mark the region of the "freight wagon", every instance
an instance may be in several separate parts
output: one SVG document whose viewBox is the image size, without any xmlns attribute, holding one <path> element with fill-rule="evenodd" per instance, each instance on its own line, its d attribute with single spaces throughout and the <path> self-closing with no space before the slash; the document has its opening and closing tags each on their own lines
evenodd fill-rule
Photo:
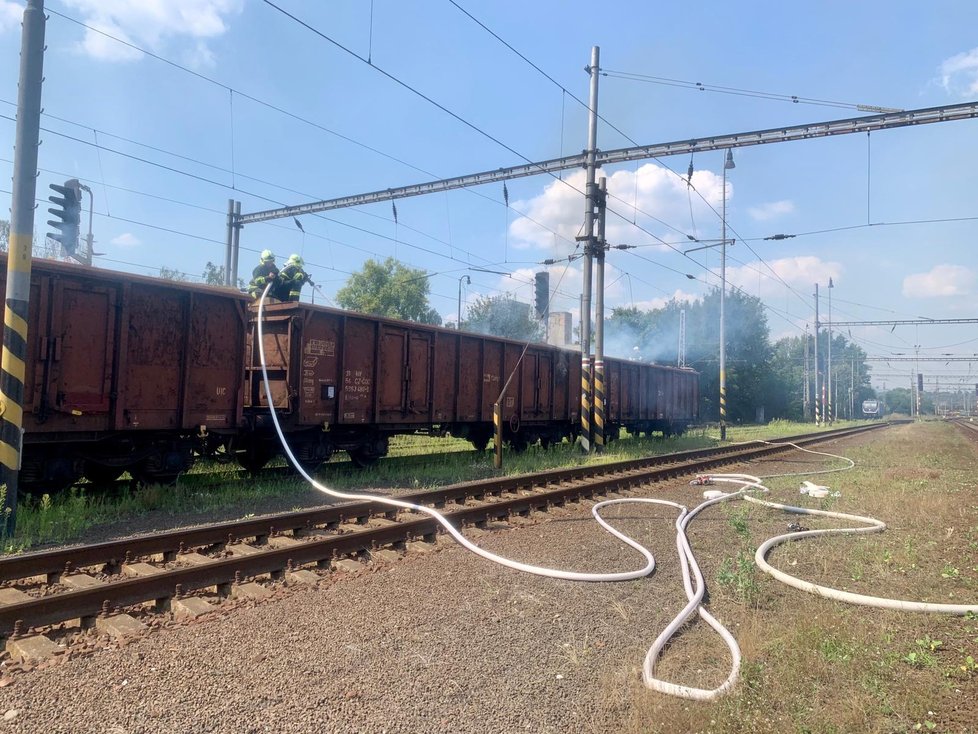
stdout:
<svg viewBox="0 0 978 734">
<path fill-rule="evenodd" d="M 20 486 L 27 491 L 64 489 L 82 475 L 96 482 L 110 481 L 128 470 L 137 480 L 148 482 L 171 481 L 191 465 L 196 452 L 212 452 L 227 444 L 242 430 L 242 368 L 249 299 L 232 291 L 36 259 L 32 270 L 24 394 L 24 442 Z M 0 288 L 5 288 L 6 255 L 0 258 Z"/>
<path fill-rule="evenodd" d="M 140 482 L 172 482 L 202 454 L 257 470 L 280 451 L 262 384 L 257 338 L 257 308 L 246 295 L 224 289 L 36 259 L 32 271 L 24 400 L 24 446 L 20 485 L 26 491 L 56 491 L 84 476 L 96 483 L 110 482 L 127 470 Z M 501 402 L 505 442 L 518 451 L 539 440 L 544 446 L 575 437 L 579 429 L 581 363 L 579 352 L 302 304 L 275 303 L 265 308 L 264 341 L 273 401 L 299 461 L 315 468 L 337 451 L 347 451 L 354 462 L 365 466 L 385 454 L 392 435 L 422 433 L 463 437 L 483 450 L 492 438 L 492 407 L 511 373 L 515 376 Z M 611 359 L 606 361 L 607 435 L 613 439 L 623 427 L 635 433 L 680 433 L 697 418 L 698 376 L 694 371 Z M 0 255 L 0 288 L 5 287 L 5 258 Z"/>
<path fill-rule="evenodd" d="M 545 447 L 578 434 L 580 414 L 580 352 L 383 318 L 303 304 L 276 304 L 265 307 L 263 338 L 273 403 L 298 460 L 315 467 L 337 450 L 347 450 L 355 463 L 364 465 L 385 454 L 391 435 L 424 432 L 467 438 L 477 449 L 485 449 L 493 435 L 492 410 L 511 374 L 513 379 L 501 401 L 503 438 L 517 452 L 538 441 Z M 611 359 L 606 360 L 606 434 L 613 439 L 623 427 L 634 433 L 682 433 L 698 416 L 698 374 L 690 370 Z M 252 425 L 247 465 L 256 469 L 278 452 L 278 442 L 270 423 L 257 342 L 257 307 L 252 307 L 247 349 L 245 416 Z"/>
</svg>

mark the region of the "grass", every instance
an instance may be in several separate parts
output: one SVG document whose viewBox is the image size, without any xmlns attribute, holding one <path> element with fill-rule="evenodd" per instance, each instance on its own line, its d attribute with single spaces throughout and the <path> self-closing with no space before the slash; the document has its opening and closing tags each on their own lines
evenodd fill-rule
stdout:
<svg viewBox="0 0 978 734">
<path fill-rule="evenodd" d="M 322 496 L 295 479 L 259 479 L 255 481 L 231 481 L 234 466 L 200 462 L 173 487 L 145 487 L 112 495 L 91 493 L 81 488 L 45 499 L 22 498 L 17 513 L 17 529 L 12 538 L 0 532 L 4 552 L 17 552 L 45 545 L 84 541 L 94 528 L 157 516 L 159 526 L 206 521 L 209 514 L 220 513 L 222 518 L 241 517 L 251 513 L 288 510 L 294 507 L 322 504 Z M 391 487 L 403 490 L 423 490 L 458 482 L 500 475 L 493 467 L 491 450 L 477 455 L 466 440 L 425 436 L 399 436 L 391 439 L 390 456 L 424 456 L 428 457 L 407 467 L 397 462 L 381 462 L 364 470 L 351 471 L 341 462 L 345 455 L 338 455 L 317 474 L 333 489 L 355 491 L 378 487 Z M 505 450 L 502 475 L 513 475 L 559 467 L 589 465 L 710 446 L 719 444 L 719 430 L 715 427 L 695 429 L 680 437 L 650 439 L 628 436 L 625 431 L 621 440 L 610 442 L 603 454 L 583 456 L 577 447 L 566 442 L 545 451 L 537 445 L 520 454 Z M 765 426 L 728 426 L 728 441 L 734 442 L 802 433 L 812 429 L 812 425 L 775 421 Z M 212 472 L 226 473 L 229 481 L 218 487 L 211 486 Z M 209 478 L 206 486 L 200 476 Z"/>
<path fill-rule="evenodd" d="M 852 732 L 877 733 L 928 731 L 962 734 L 978 730 L 978 617 L 904 613 L 832 602 L 785 587 L 767 575 L 753 573 L 750 547 L 783 530 L 798 517 L 753 509 L 749 517 L 736 510 L 710 509 L 690 526 L 692 543 L 711 592 L 709 607 L 737 637 L 743 651 L 742 680 L 731 694 L 712 703 L 696 703 L 649 694 L 636 680 L 632 685 L 630 718 L 621 730 L 627 733 L 702 732 L 721 734 L 772 731 L 817 734 Z M 932 422 L 902 426 L 855 440 L 841 452 L 858 461 L 855 470 L 819 478 L 843 494 L 832 501 L 832 509 L 877 517 L 888 523 L 887 532 L 874 535 L 804 540 L 777 548 L 769 558 L 775 566 L 807 580 L 864 594 L 933 602 L 978 603 L 978 495 L 974 492 L 978 463 L 975 446 L 946 423 Z M 704 685 L 712 674 L 721 682 L 727 654 L 714 636 L 697 632 L 695 625 L 683 634 L 682 648 L 673 654 L 684 659 L 669 669 L 672 681 Z M 769 479 L 774 501 L 821 506 L 817 501 L 798 500 L 799 478 Z M 805 517 L 804 525 L 832 528 L 834 521 Z"/>
</svg>

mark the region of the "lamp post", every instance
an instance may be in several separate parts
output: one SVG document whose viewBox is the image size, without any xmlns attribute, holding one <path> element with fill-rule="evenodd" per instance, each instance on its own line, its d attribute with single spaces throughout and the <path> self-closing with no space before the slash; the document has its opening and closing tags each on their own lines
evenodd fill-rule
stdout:
<svg viewBox="0 0 978 734">
<path fill-rule="evenodd" d="M 722 231 L 721 254 L 721 287 L 720 310 L 720 357 L 719 378 L 720 400 L 720 440 L 726 440 L 726 382 L 725 365 L 726 361 L 725 330 L 726 255 L 727 234 L 726 229 L 726 203 L 727 199 L 726 190 L 727 170 L 735 168 L 731 149 L 727 149 L 723 170 L 722 203 Z"/>
<path fill-rule="evenodd" d="M 460 276 L 458 286 L 458 305 L 456 329 L 460 331 L 461 319 L 462 289 L 462 282 L 464 279 L 469 286 L 471 283 L 471 279 L 468 274 Z"/>
</svg>

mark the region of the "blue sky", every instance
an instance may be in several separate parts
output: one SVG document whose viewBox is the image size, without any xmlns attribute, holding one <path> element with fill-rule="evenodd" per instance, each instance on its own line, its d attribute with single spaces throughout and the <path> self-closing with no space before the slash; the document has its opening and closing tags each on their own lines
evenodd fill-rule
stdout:
<svg viewBox="0 0 978 734">
<path fill-rule="evenodd" d="M 98 266 L 155 275 L 162 265 L 199 276 L 207 261 L 223 262 L 226 200 L 239 199 L 245 212 L 403 185 L 577 153 L 586 146 L 586 110 L 447 0 L 302 2 L 281 0 L 280 6 L 374 65 L 367 65 L 259 0 L 48 0 L 43 126 L 38 193 L 46 198 L 48 184 L 76 176 L 94 189 Z M 591 45 L 601 46 L 600 115 L 598 147 L 607 149 L 858 116 L 853 108 L 797 103 L 620 78 L 618 72 L 827 101 L 909 109 L 978 100 L 978 5 L 972 2 L 834 2 L 676 3 L 490 2 L 456 1 L 580 100 L 586 99 Z M 744 241 L 729 249 L 728 280 L 765 301 L 773 335 L 800 334 L 813 320 L 813 284 L 832 281 L 835 320 L 974 317 L 978 272 L 974 250 L 978 120 L 740 149 L 727 186 L 729 236 Z M 568 255 L 583 220 L 582 171 L 570 171 L 559 181 L 542 175 L 508 182 L 509 208 L 501 184 L 398 201 L 395 224 L 390 203 L 303 217 L 304 236 L 290 220 L 246 227 L 242 234 L 241 275 L 250 270 L 257 251 L 268 246 L 282 257 L 299 250 L 329 296 L 368 258 L 393 256 L 431 273 L 432 304 L 448 320 L 454 320 L 460 277 L 471 275 L 462 302 L 507 291 L 528 302 L 539 261 Z M 675 157 L 604 168 L 613 197 L 608 240 L 642 248 L 609 254 L 607 305 L 659 306 L 666 298 L 694 299 L 718 283 L 719 254 L 711 250 L 686 257 L 658 243 L 720 236 L 722 152 L 694 156 L 693 191 L 683 181 L 690 159 Z M 857 327 L 850 333 L 871 354 L 976 355 L 978 325 L 950 327 Z M 2 177 L 10 177 L 19 50 L 21 2 L 0 0 L 0 128 Z M 580 265 L 551 267 L 556 309 L 577 312 Z M 920 371 L 951 384 L 978 382 L 976 362 L 927 363 Z M 877 385 L 908 385 L 911 364 L 877 364 Z M 212 80 L 206 80 L 86 29 L 89 24 Z M 466 125 L 388 78 L 380 68 L 471 123 Z M 785 241 L 764 241 L 775 232 L 800 235 Z M 0 212 L 9 209 L 9 194 L 0 192 Z M 35 225 L 44 232 L 45 206 Z"/>
</svg>

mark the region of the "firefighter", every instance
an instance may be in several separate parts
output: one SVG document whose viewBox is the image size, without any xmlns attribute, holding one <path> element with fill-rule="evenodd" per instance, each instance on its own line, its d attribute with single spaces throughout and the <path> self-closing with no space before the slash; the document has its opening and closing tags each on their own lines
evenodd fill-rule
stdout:
<svg viewBox="0 0 978 734">
<path fill-rule="evenodd" d="M 271 250 L 266 249 L 261 252 L 259 265 L 253 270 L 252 278 L 247 289 L 254 299 L 259 299 L 269 282 L 273 282 L 277 280 L 279 275 L 279 271 L 275 263 L 275 257 Z M 275 297 L 275 284 L 269 292 L 269 296 Z"/>
<path fill-rule="evenodd" d="M 285 266 L 280 272 L 275 288 L 275 295 L 279 300 L 295 302 L 299 301 L 302 287 L 305 282 L 315 285 L 304 269 L 304 260 L 297 254 L 292 254 L 288 259 Z"/>
</svg>

